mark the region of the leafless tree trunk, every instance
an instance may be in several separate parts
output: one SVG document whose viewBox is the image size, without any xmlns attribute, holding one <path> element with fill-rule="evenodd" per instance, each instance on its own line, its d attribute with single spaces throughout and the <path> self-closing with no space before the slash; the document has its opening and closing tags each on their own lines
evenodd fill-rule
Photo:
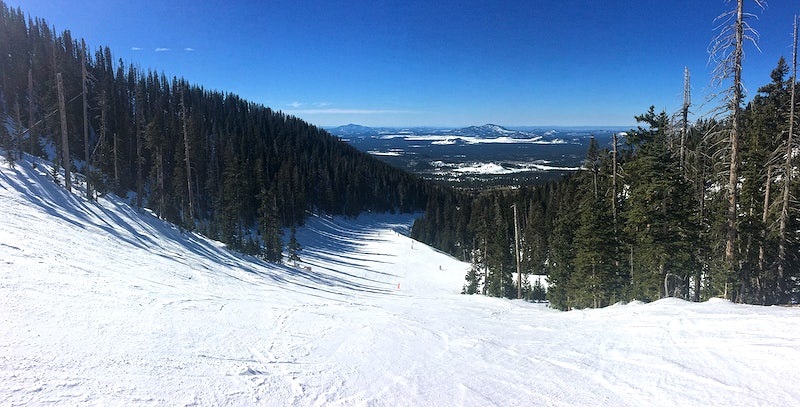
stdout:
<svg viewBox="0 0 800 407">
<path fill-rule="evenodd" d="M 58 183 L 57 176 L 58 172 L 58 168 L 61 164 L 61 148 L 60 143 L 56 139 L 54 134 L 53 136 L 53 143 L 55 146 L 55 153 L 53 169 L 53 173 L 54 181 Z M 52 47 L 51 60 L 53 71 L 53 80 L 58 84 L 58 77 L 60 74 L 58 73 L 56 53 L 56 46 L 55 42 Z M 61 103 L 56 111 L 61 111 Z M 54 129 L 53 129 L 55 134 L 55 127 Z"/>
<path fill-rule="evenodd" d="M 757 39 L 757 33 L 746 23 L 745 18 L 751 15 L 744 12 L 744 0 L 737 0 L 735 9 L 719 16 L 716 20 L 723 20 L 719 33 L 712 42 L 709 50 L 712 60 L 717 63 L 714 72 L 714 83 L 720 83 L 731 79 L 731 83 L 726 91 L 727 95 L 726 104 L 731 122 L 731 126 L 729 134 L 729 163 L 727 193 L 728 197 L 727 226 L 725 253 L 726 266 L 728 274 L 727 281 L 737 277 L 737 265 L 738 213 L 739 144 L 742 130 L 742 111 L 743 93 L 742 76 L 743 46 L 745 39 L 755 44 Z M 759 6 L 763 8 L 766 0 L 752 0 Z"/>
<path fill-rule="evenodd" d="M 17 97 L 14 104 L 15 118 L 15 128 L 14 135 L 9 134 L 9 139 L 7 155 L 9 157 L 9 161 L 12 167 L 19 156 L 19 151 L 21 147 L 22 138 L 24 133 L 21 117 L 20 105 Z"/>
<path fill-rule="evenodd" d="M 612 209 L 612 216 L 614 232 L 614 236 L 617 237 L 617 201 L 618 197 L 617 184 L 617 178 L 618 174 L 617 169 L 617 156 L 618 138 L 618 134 L 614 133 L 612 136 L 612 195 L 611 199 Z"/>
<path fill-rule="evenodd" d="M 113 136 L 114 137 L 113 142 L 113 151 L 114 169 L 114 173 L 115 187 L 119 187 L 119 167 L 118 162 L 119 164 L 118 153 L 118 137 L 116 131 Z"/>
<path fill-rule="evenodd" d="M 685 152 L 687 141 L 689 128 L 688 115 L 691 102 L 690 74 L 687 66 L 685 67 L 684 76 L 684 101 L 682 111 L 682 128 L 680 144 L 680 165 L 685 175 L 685 158 L 686 154 Z"/>
<path fill-rule="evenodd" d="M 789 130 L 786 145 L 785 162 L 783 178 L 782 199 L 782 204 L 780 216 L 779 227 L 778 264 L 777 270 L 778 288 L 779 295 L 783 296 L 786 290 L 785 283 L 785 272 L 787 236 L 787 220 L 789 216 L 789 212 L 790 196 L 789 192 L 792 178 L 792 170 L 793 136 L 795 120 L 796 89 L 797 73 L 798 26 L 797 16 L 795 16 L 793 38 L 793 52 L 791 86 L 791 101 L 789 123 Z"/>
<path fill-rule="evenodd" d="M 144 90 L 140 88 L 144 85 L 138 84 L 136 92 L 135 120 L 136 122 L 136 161 L 137 187 L 136 206 L 141 208 L 143 203 L 144 184 L 143 173 L 144 155 L 143 146 L 145 142 L 145 130 L 144 103 L 145 99 Z"/>
<path fill-rule="evenodd" d="M 29 143 L 29 151 L 33 154 L 37 151 L 36 146 L 36 137 L 34 137 L 34 133 L 33 129 L 34 125 L 34 98 L 33 81 L 32 68 L 29 68 L 28 73 L 28 121 Z"/>
<path fill-rule="evenodd" d="M 60 72 L 56 75 L 61 127 L 62 151 L 63 156 L 62 161 L 64 169 L 65 185 L 66 189 L 71 192 L 70 166 L 69 151 L 69 145 L 67 127 L 67 123 L 65 105 L 65 100 L 62 76 Z"/>
<path fill-rule="evenodd" d="M 762 224 L 766 226 L 768 221 L 769 210 L 771 198 L 772 173 L 773 167 L 771 164 L 767 166 L 767 177 L 765 181 L 765 189 L 764 200 L 762 210 Z M 766 258 L 764 244 L 765 244 L 764 239 L 766 236 L 759 241 L 759 275 L 763 276 L 764 274 Z M 761 288 L 761 284 L 759 282 L 759 289 Z"/>
<path fill-rule="evenodd" d="M 102 155 L 106 154 L 108 146 L 107 134 L 108 130 L 107 120 L 108 100 L 107 96 L 104 90 L 99 93 L 97 100 L 98 106 L 100 110 L 99 137 L 98 146 L 100 146 L 100 154 Z M 94 159 L 91 161 L 95 162 L 98 160 Z M 94 153 L 93 155 L 95 158 L 96 156 Z"/>
<path fill-rule="evenodd" d="M 194 222 L 194 205 L 193 203 L 194 197 L 192 185 L 192 178 L 190 156 L 190 147 L 188 127 L 188 119 L 184 93 L 185 91 L 182 86 L 181 91 L 181 110 L 183 133 L 184 139 L 185 159 L 187 183 L 188 200 L 189 208 L 189 219 Z"/>
<path fill-rule="evenodd" d="M 87 199 L 91 199 L 92 195 L 90 179 L 91 179 L 90 174 L 91 169 L 90 162 L 89 134 L 88 123 L 88 103 L 87 99 L 88 95 L 87 88 L 87 84 L 88 78 L 86 66 L 86 48 L 85 43 L 82 39 L 81 44 L 81 63 L 82 81 L 83 129 L 84 151 L 85 169 L 84 173 L 86 181 L 86 195 Z"/>
<path fill-rule="evenodd" d="M 734 77 L 733 82 L 733 97 L 731 101 L 732 119 L 729 143 L 730 153 L 730 161 L 728 191 L 728 218 L 726 248 L 726 259 L 729 271 L 735 273 L 737 259 L 735 249 L 738 232 L 737 208 L 738 204 L 738 173 L 739 149 L 738 145 L 741 123 L 741 106 L 743 95 L 741 75 L 742 71 L 743 43 L 743 0 L 738 0 L 736 12 L 735 45 L 733 60 Z"/>
</svg>

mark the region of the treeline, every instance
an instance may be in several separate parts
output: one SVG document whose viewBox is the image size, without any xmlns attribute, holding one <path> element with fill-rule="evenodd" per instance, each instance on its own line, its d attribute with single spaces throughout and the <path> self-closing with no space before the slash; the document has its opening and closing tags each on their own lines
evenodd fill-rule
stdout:
<svg viewBox="0 0 800 407">
<path fill-rule="evenodd" d="M 553 307 L 564 309 L 605 306 L 620 301 L 640 300 L 650 301 L 669 296 L 698 301 L 717 296 L 752 304 L 783 304 L 800 302 L 800 215 L 796 136 L 789 137 L 792 77 L 787 78 L 790 68 L 782 57 L 772 74 L 770 83 L 758 89 L 758 93 L 741 112 L 740 124 L 737 220 L 733 270 L 727 260 L 729 172 L 731 118 L 700 120 L 691 124 L 651 109 L 636 118 L 640 126 L 615 138 L 609 146 L 601 146 L 593 139 L 581 171 L 562 180 L 533 188 L 495 190 L 478 193 L 456 192 L 433 195 L 425 216 L 414 224 L 413 236 L 473 263 L 465 283 L 464 292 L 517 298 L 513 205 L 519 209 L 520 258 L 524 274 L 546 274 L 549 284 L 547 296 Z M 534 290 L 527 284 L 522 296 L 529 297 Z"/>
<path fill-rule="evenodd" d="M 68 162 L 56 161 L 58 165 L 84 174 L 89 195 L 111 191 L 122 194 L 133 190 L 135 205 L 152 209 L 158 216 L 220 240 L 238 249 L 260 254 L 271 260 L 279 260 L 282 246 L 280 228 L 301 224 L 310 213 L 356 215 L 362 211 L 407 212 L 424 208 L 430 188 L 418 178 L 395 169 L 357 150 L 325 132 L 296 118 L 223 92 L 206 90 L 179 78 L 172 78 L 113 59 L 110 48 L 100 47 L 92 53 L 67 30 L 59 34 L 41 18 L 26 18 L 21 9 L 11 9 L 0 1 L 0 117 L 8 121 L 0 129 L 0 138 L 11 162 L 22 150 L 39 156 L 62 157 L 62 148 L 57 79 L 61 75 L 66 103 L 65 108 Z M 85 99 L 88 107 L 86 127 L 81 100 Z"/>
</svg>

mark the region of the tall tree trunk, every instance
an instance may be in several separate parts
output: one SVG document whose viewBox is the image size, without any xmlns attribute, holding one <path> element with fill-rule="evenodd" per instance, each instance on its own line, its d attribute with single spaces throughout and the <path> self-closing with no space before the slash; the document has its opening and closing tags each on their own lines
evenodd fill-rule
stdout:
<svg viewBox="0 0 800 407">
<path fill-rule="evenodd" d="M 144 105 L 145 98 L 144 91 L 141 87 L 145 85 L 139 84 L 136 91 L 136 112 L 135 116 L 136 126 L 136 183 L 137 192 L 136 201 L 136 206 L 141 208 L 143 203 L 144 183 L 143 173 L 144 155 L 143 146 L 145 142 L 145 128 Z"/>
<path fill-rule="evenodd" d="M 113 137 L 113 153 L 114 175 L 115 187 L 119 187 L 120 183 L 119 178 L 119 172 L 118 141 L 118 137 L 116 132 L 114 132 Z"/>
<path fill-rule="evenodd" d="M 797 69 L 798 27 L 797 15 L 795 16 L 793 39 L 793 56 L 792 67 L 789 130 L 786 145 L 785 161 L 783 178 L 782 199 L 782 203 L 779 226 L 779 234 L 777 278 L 777 284 L 778 294 L 783 301 L 785 299 L 786 289 L 785 273 L 787 236 L 787 222 L 789 215 L 790 194 L 789 193 L 792 176 L 792 169 L 793 137 L 795 118 Z"/>
<path fill-rule="evenodd" d="M 107 133 L 108 129 L 107 122 L 107 117 L 108 101 L 107 96 L 104 90 L 99 93 L 98 102 L 100 110 L 100 115 L 99 132 L 100 132 L 98 145 L 100 146 L 100 156 L 103 157 L 108 151 L 108 146 Z M 92 160 L 93 163 L 97 163 L 97 158 Z"/>
<path fill-rule="evenodd" d="M 680 164 L 685 176 L 686 172 L 685 157 L 686 153 L 685 152 L 688 135 L 689 126 L 688 119 L 689 108 L 691 104 L 690 73 L 687 66 L 685 67 L 684 78 L 684 101 L 682 111 L 682 121 L 683 119 L 682 127 L 680 145 Z"/>
<path fill-rule="evenodd" d="M 17 97 L 14 104 L 15 118 L 15 130 L 13 136 L 9 134 L 9 142 L 7 154 L 10 158 L 11 166 L 15 162 L 20 155 L 20 151 L 22 144 L 22 139 L 24 132 L 22 123 L 20 106 L 18 97 Z"/>
<path fill-rule="evenodd" d="M 190 147 L 188 127 L 187 121 L 188 120 L 184 94 L 185 91 L 182 86 L 181 91 L 181 109 L 182 123 L 184 143 L 187 186 L 189 210 L 189 219 L 194 223 L 194 197 L 192 185 L 192 179 L 190 155 Z"/>
<path fill-rule="evenodd" d="M 705 223 L 705 218 L 706 214 L 705 207 L 706 192 L 705 183 L 706 179 L 707 157 L 704 151 L 705 134 L 700 142 L 696 156 L 696 164 L 698 173 L 696 175 L 696 183 L 698 194 L 698 206 L 699 210 L 698 223 L 698 230 L 703 230 Z M 708 265 L 703 256 L 703 249 L 698 246 L 697 253 L 701 269 L 696 272 L 694 276 L 694 292 L 693 301 L 699 302 L 701 298 L 701 283 L 703 279 L 704 270 L 708 270 Z"/>
<path fill-rule="evenodd" d="M 742 82 L 742 68 L 744 25 L 743 0 L 738 0 L 736 9 L 735 38 L 733 60 L 733 80 L 732 89 L 733 93 L 730 107 L 732 111 L 732 125 L 729 142 L 730 154 L 730 166 L 729 171 L 728 194 L 727 235 L 725 256 L 727 267 L 731 277 L 736 277 L 737 264 L 736 247 L 738 235 L 738 182 L 739 170 L 738 166 L 739 156 L 739 148 L 738 144 L 741 130 L 741 105 L 743 97 Z"/>
<path fill-rule="evenodd" d="M 90 181 L 90 173 L 91 169 L 90 162 L 89 134 L 88 123 L 88 99 L 87 84 L 88 78 L 86 66 L 86 49 L 85 42 L 81 39 L 81 61 L 82 83 L 83 115 L 83 129 L 84 151 L 85 169 L 84 173 L 86 181 L 86 195 L 87 199 L 92 199 L 92 189 Z"/>
<path fill-rule="evenodd" d="M 763 305 L 764 301 L 765 303 L 763 281 L 766 268 L 766 258 L 765 247 L 766 233 L 771 196 L 771 192 L 772 174 L 773 166 L 769 165 L 767 168 L 767 177 L 765 181 L 765 189 L 764 200 L 762 210 L 762 219 L 763 234 L 759 240 L 759 245 L 758 264 L 759 272 L 756 281 L 757 289 Z"/>
<path fill-rule="evenodd" d="M 55 146 L 55 153 L 53 169 L 53 173 L 54 181 L 57 182 L 58 167 L 62 165 L 61 162 L 61 158 L 62 154 L 61 149 L 61 145 L 56 138 L 55 133 L 56 132 L 55 125 L 53 125 L 53 143 Z M 58 83 L 58 76 L 60 75 L 58 72 L 56 52 L 56 44 L 57 43 L 53 42 L 51 50 L 51 63 L 53 71 L 52 74 L 52 79 Z M 59 113 L 62 109 L 60 103 L 58 109 Z"/>
<path fill-rule="evenodd" d="M 66 115 L 64 90 L 63 85 L 62 74 L 59 72 L 56 76 L 61 126 L 62 161 L 64 169 L 65 187 L 71 193 L 70 163 L 69 152 L 69 146 Z"/>
<path fill-rule="evenodd" d="M 618 197 L 617 186 L 617 156 L 618 138 L 618 134 L 614 133 L 612 136 L 612 193 L 611 200 L 612 212 L 613 228 L 615 239 L 617 236 L 617 201 Z"/>
<path fill-rule="evenodd" d="M 33 131 L 34 123 L 34 98 L 33 81 L 32 68 L 29 68 L 28 73 L 28 121 L 29 143 L 29 152 L 34 155 L 38 149 L 36 145 L 37 140 L 35 136 L 34 137 L 35 132 Z"/>
</svg>

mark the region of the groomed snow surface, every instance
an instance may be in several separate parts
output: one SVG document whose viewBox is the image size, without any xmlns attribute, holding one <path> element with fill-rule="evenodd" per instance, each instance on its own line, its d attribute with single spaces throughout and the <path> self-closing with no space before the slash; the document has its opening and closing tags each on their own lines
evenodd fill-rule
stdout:
<svg viewBox="0 0 800 407">
<path fill-rule="evenodd" d="M 179 230 L 110 196 L 93 204 L 54 185 L 43 163 L 18 162 L 15 169 L 0 163 L 0 405 L 226 405 L 531 406 L 791 406 L 800 402 L 797 369 L 800 364 L 800 308 L 740 306 L 719 300 L 698 304 L 669 299 L 649 304 L 634 303 L 593 310 L 558 312 L 539 304 L 458 294 L 468 266 L 406 237 L 412 216 L 365 215 L 355 219 L 312 218 L 298 233 L 303 261 L 297 268 L 271 265 L 226 250 L 221 244 Z"/>
</svg>

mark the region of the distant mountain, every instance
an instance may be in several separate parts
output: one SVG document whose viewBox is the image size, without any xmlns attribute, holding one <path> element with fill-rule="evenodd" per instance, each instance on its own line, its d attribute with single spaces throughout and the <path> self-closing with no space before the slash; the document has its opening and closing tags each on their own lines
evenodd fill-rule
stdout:
<svg viewBox="0 0 800 407">
<path fill-rule="evenodd" d="M 481 126 L 473 126 L 452 130 L 452 133 L 458 135 L 491 139 L 503 137 L 522 139 L 528 139 L 540 137 L 539 135 L 531 132 L 516 130 L 511 130 L 495 124 L 486 124 Z"/>
<path fill-rule="evenodd" d="M 389 134 L 414 136 L 427 135 L 453 136 L 488 139 L 495 139 L 503 137 L 515 139 L 528 139 L 541 138 L 541 135 L 530 131 L 516 130 L 512 130 L 496 124 L 486 124 L 479 126 L 471 126 L 460 128 L 440 128 L 424 127 L 404 128 L 382 127 L 371 127 L 354 124 L 349 124 L 325 129 L 333 135 L 348 138 L 364 138 L 389 135 Z"/>
<path fill-rule="evenodd" d="M 370 136 L 378 133 L 377 129 L 365 126 L 354 124 L 348 124 L 346 125 L 340 126 L 332 128 L 327 128 L 326 130 L 333 135 L 344 137 L 359 137 Z"/>
</svg>

